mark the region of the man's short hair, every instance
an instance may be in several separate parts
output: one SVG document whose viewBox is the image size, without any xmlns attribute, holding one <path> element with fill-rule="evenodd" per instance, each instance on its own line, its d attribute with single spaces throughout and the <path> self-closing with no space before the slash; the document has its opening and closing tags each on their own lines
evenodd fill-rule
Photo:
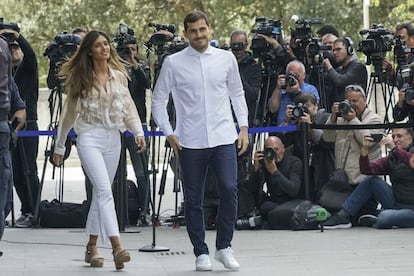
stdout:
<svg viewBox="0 0 414 276">
<path fill-rule="evenodd" d="M 414 29 L 413 25 L 409 22 L 405 22 L 397 24 L 396 29 L 396 31 L 399 31 L 403 29 L 407 29 L 407 33 L 409 36 L 413 36 L 414 34 Z"/>
<path fill-rule="evenodd" d="M 296 104 L 300 103 L 305 104 L 310 101 L 311 103 L 316 104 L 317 104 L 317 100 L 316 96 L 312 93 L 304 92 L 305 93 L 301 93 L 296 97 L 295 98 L 295 104 Z"/>
<path fill-rule="evenodd" d="M 339 33 L 337 29 L 332 25 L 331 24 L 327 24 L 327 25 L 322 26 L 316 33 L 321 37 L 326 34 L 331 33 L 335 35 L 337 37 L 339 37 Z"/>
<path fill-rule="evenodd" d="M 196 22 L 197 21 L 201 19 L 204 19 L 208 27 L 209 25 L 210 27 L 208 19 L 206 14 L 201 11 L 197 10 L 194 11 L 192 11 L 187 14 L 184 19 L 184 29 L 187 30 L 187 24 Z"/>
<path fill-rule="evenodd" d="M 247 33 L 245 31 L 241 30 L 233 30 L 230 36 L 230 38 L 233 38 L 233 36 L 244 35 L 244 36 L 246 39 L 246 44 L 247 42 Z"/>
<path fill-rule="evenodd" d="M 72 30 L 72 34 L 83 33 L 87 33 L 86 29 L 79 27 L 77 27 Z"/>
</svg>

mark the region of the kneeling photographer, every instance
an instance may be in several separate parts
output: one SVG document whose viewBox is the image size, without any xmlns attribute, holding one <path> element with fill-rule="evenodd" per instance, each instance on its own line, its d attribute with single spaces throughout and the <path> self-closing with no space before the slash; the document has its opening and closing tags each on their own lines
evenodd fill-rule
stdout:
<svg viewBox="0 0 414 276">
<path fill-rule="evenodd" d="M 275 136 L 270 136 L 264 141 L 264 149 L 257 150 L 254 154 L 254 164 L 253 171 L 248 182 L 243 183 L 246 187 L 241 187 L 239 191 L 239 213 L 241 216 L 236 222 L 236 228 L 240 230 L 245 229 L 254 229 L 261 228 L 261 218 L 267 222 L 270 229 L 290 229 L 290 220 L 296 206 L 302 201 L 302 197 L 300 193 L 303 179 L 302 161 L 294 155 L 285 154 L 285 147 L 281 140 Z M 260 212 L 255 212 L 255 207 Z"/>
</svg>

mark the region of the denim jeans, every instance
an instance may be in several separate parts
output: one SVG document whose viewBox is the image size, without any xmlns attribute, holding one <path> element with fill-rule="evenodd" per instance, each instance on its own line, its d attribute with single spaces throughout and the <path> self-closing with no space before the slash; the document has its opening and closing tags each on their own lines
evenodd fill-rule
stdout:
<svg viewBox="0 0 414 276">
<path fill-rule="evenodd" d="M 414 210 L 410 209 L 388 209 L 380 212 L 376 223 L 372 226 L 379 229 L 389 229 L 395 227 L 403 228 L 414 227 Z"/>
<path fill-rule="evenodd" d="M 188 233 L 194 249 L 194 253 L 197 257 L 202 254 L 209 254 L 208 246 L 205 242 L 205 228 L 203 210 L 203 200 L 206 175 L 208 166 L 214 169 L 217 179 L 217 187 L 220 199 L 217 217 L 217 226 L 216 249 L 219 250 L 231 246 L 237 212 L 237 168 L 236 149 L 234 144 L 204 149 L 192 149 L 184 148 L 180 151 L 179 155 L 183 177 L 183 181 L 185 202 L 185 216 Z"/>
<path fill-rule="evenodd" d="M 345 211 L 352 216 L 356 216 L 365 203 L 367 203 L 370 198 L 373 198 L 381 204 L 383 209 L 395 209 L 395 201 L 392 190 L 391 186 L 379 177 L 375 176 L 366 176 L 360 183 L 352 193 L 347 199 L 342 206 Z"/>
</svg>

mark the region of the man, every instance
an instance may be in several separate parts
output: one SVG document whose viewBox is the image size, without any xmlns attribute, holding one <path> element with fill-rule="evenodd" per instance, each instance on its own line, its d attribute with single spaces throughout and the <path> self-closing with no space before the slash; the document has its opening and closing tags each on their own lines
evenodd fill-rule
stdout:
<svg viewBox="0 0 414 276">
<path fill-rule="evenodd" d="M 364 179 L 342 205 L 342 209 L 334 216 L 324 223 L 324 228 L 328 229 L 351 228 L 351 217 L 356 216 L 364 204 L 372 197 L 381 204 L 382 210 L 377 217 L 369 214 L 361 216 L 357 222 L 361 225 L 370 226 L 376 228 L 409 227 L 414 227 L 414 169 L 410 162 L 410 157 L 414 156 L 408 150 L 412 150 L 413 134 L 412 129 L 403 129 L 399 128 L 392 131 L 392 139 L 388 137 L 384 137 L 381 142 L 391 151 L 389 155 L 373 162 L 369 162 L 368 155 L 368 149 L 372 143 L 372 137 L 366 136 L 360 150 L 359 166 L 362 173 L 369 175 L 389 175 L 392 185 L 387 184 L 382 178 L 373 176 L 364 177 Z"/>
<path fill-rule="evenodd" d="M 404 22 L 396 25 L 395 35 L 399 35 L 404 45 L 407 49 L 414 49 L 414 26 L 409 22 Z M 401 72 L 397 72 L 397 75 L 394 69 L 391 62 L 384 58 L 382 65 L 387 74 L 388 79 L 388 83 L 394 85 L 400 89 L 405 81 L 401 75 Z M 414 54 L 410 51 L 405 52 L 406 62 L 409 65 L 414 62 Z"/>
<path fill-rule="evenodd" d="M 245 93 L 245 97 L 247 104 L 249 115 L 249 127 L 257 127 L 261 125 L 259 117 L 262 112 L 263 105 L 257 102 L 258 96 L 260 92 L 262 74 L 260 65 L 256 63 L 250 52 L 246 51 L 248 45 L 247 34 L 241 30 L 235 30 L 231 33 L 230 40 L 230 47 L 237 60 L 239 68 L 239 71 Z M 215 174 L 210 170 L 208 170 L 204 202 L 204 212 L 207 229 L 213 229 L 215 224 L 215 219 L 217 214 L 218 202 L 218 195 L 216 187 Z M 248 170 L 245 165 L 251 163 L 251 153 L 250 151 L 238 158 L 238 163 L 239 181 L 245 178 Z M 249 142 L 253 143 L 252 136 Z"/>
<path fill-rule="evenodd" d="M 318 200 L 319 193 L 322 186 L 328 182 L 330 173 L 335 169 L 334 160 L 334 142 L 327 142 L 322 139 L 323 130 L 310 127 L 308 134 L 307 145 L 309 160 L 307 159 L 305 164 L 309 163 L 310 187 L 310 198 L 313 200 Z M 291 120 L 298 124 L 298 127 L 301 127 L 300 123 L 306 123 L 310 125 L 315 124 L 325 124 L 330 114 L 323 109 L 319 109 L 315 95 L 310 93 L 303 93 L 295 98 L 295 106 L 287 105 L 285 121 L 282 125 L 288 125 Z M 300 132 L 293 132 L 287 137 L 291 138 L 284 144 L 287 146 L 293 145 L 293 154 L 298 157 L 304 162 L 304 150 L 303 139 L 299 133 Z"/>
<path fill-rule="evenodd" d="M 21 202 L 21 215 L 16 221 L 16 227 L 24 228 L 32 226 L 32 220 L 38 192 L 39 186 L 38 170 L 36 161 L 38 153 L 39 136 L 32 136 L 30 137 L 18 137 L 16 147 L 12 150 L 12 154 L 14 181 L 14 185 L 18 196 Z M 38 68 L 36 55 L 29 42 L 23 36 L 14 30 L 4 29 L 0 33 L 13 33 L 16 39 L 8 42 L 11 55 L 13 67 L 12 71 L 15 82 L 17 85 L 21 97 L 25 103 L 27 116 L 26 121 L 25 130 L 38 131 L 37 116 L 37 106 L 39 85 L 38 78 Z"/>
<path fill-rule="evenodd" d="M 3 235 L 5 224 L 5 209 L 11 187 L 10 183 L 12 180 L 12 166 L 9 149 L 10 143 L 10 129 L 8 121 L 9 112 L 13 112 L 13 117 L 19 117 L 21 122 L 24 123 L 25 116 L 24 109 L 24 104 L 17 92 L 12 76 L 12 63 L 7 43 L 0 37 L 0 160 L 4 160 L 0 164 L 0 241 Z M 3 254 L 0 251 L 0 256 Z"/>
<path fill-rule="evenodd" d="M 246 186 L 240 189 L 240 212 L 241 216 L 252 213 L 254 208 L 258 209 L 263 217 L 268 222 L 271 229 L 290 229 L 290 219 L 296 206 L 300 203 L 303 198 L 301 194 L 301 189 L 303 178 L 302 162 L 298 157 L 285 154 L 285 147 L 281 140 L 275 136 L 269 136 L 264 143 L 264 149 L 258 150 L 254 153 L 254 168 L 250 178 L 249 182 L 245 182 Z M 266 182 L 267 192 L 263 192 L 263 186 Z"/>
<path fill-rule="evenodd" d="M 327 80 L 334 85 L 334 91 L 326 91 L 326 101 L 327 107 L 331 107 L 334 102 L 338 102 L 344 100 L 344 89 L 347 85 L 356 84 L 360 86 L 365 90 L 367 86 L 368 73 L 365 65 L 358 62 L 358 60 L 353 58 L 354 52 L 351 41 L 347 38 L 338 38 L 333 45 L 333 55 L 338 67 L 335 69 L 328 58 L 325 58 L 322 63 L 327 72 L 326 76 Z"/>
<path fill-rule="evenodd" d="M 324 130 L 322 137 L 325 142 L 335 142 L 335 168 L 341 168 L 345 165 L 344 169 L 348 177 L 349 184 L 351 184 L 354 189 L 365 177 L 361 172 L 359 168 L 358 163 L 360 148 L 363 142 L 365 136 L 382 133 L 382 131 L 377 129 L 368 130 L 366 129 L 351 129 L 342 130 Z M 382 121 L 379 115 L 370 110 L 367 106 L 367 102 L 364 89 L 360 86 L 356 85 L 348 85 L 345 89 L 345 99 L 347 100 L 340 103 L 336 102 L 332 105 L 332 112 L 326 123 L 328 125 L 353 125 L 380 124 Z M 369 148 L 369 160 L 375 160 L 381 157 L 381 148 L 379 143 L 372 143 Z M 363 212 L 374 212 L 377 207 L 376 201 L 371 200 L 364 208 Z"/>
<path fill-rule="evenodd" d="M 269 111 L 274 114 L 277 114 L 277 118 L 276 125 L 281 125 L 285 118 L 286 109 L 288 105 L 294 105 L 294 101 L 295 97 L 302 93 L 311 93 L 315 95 L 319 104 L 319 94 L 315 86 L 312 85 L 305 82 L 306 73 L 304 64 L 299 61 L 294 60 L 289 62 L 286 68 L 286 75 L 282 74 L 278 75 L 278 81 L 276 86 L 269 101 Z"/>
<path fill-rule="evenodd" d="M 339 33 L 335 26 L 331 25 L 332 24 L 328 24 L 321 27 L 321 28 L 316 31 L 318 37 L 321 38 L 325 35 L 328 34 L 332 34 L 337 37 L 339 36 Z"/>
<path fill-rule="evenodd" d="M 244 31 L 236 30 L 232 32 L 230 39 L 230 47 L 237 60 L 239 68 L 240 75 L 245 93 L 245 96 L 249 112 L 249 127 L 252 127 L 255 119 L 256 103 L 258 96 L 260 92 L 261 80 L 261 66 L 257 64 L 249 52 L 246 51 L 248 44 L 247 39 L 247 35 Z"/>
<path fill-rule="evenodd" d="M 184 35 L 188 40 L 190 45 L 183 50 L 167 57 L 164 62 L 153 94 L 152 103 L 152 112 L 157 125 L 161 128 L 175 152 L 179 157 L 183 178 L 185 202 L 185 216 L 188 234 L 193 245 L 196 258 L 196 270 L 211 270 L 212 266 L 210 261 L 208 247 L 205 241 L 205 229 L 203 217 L 202 203 L 205 177 L 208 164 L 213 166 L 217 178 L 217 184 L 220 195 L 220 205 L 218 213 L 217 226 L 216 251 L 215 258 L 228 269 L 238 269 L 240 266 L 233 256 L 231 246 L 237 210 L 237 166 L 235 141 L 237 137 L 231 110 L 232 106 L 240 128 L 237 145 L 238 155 L 244 154 L 248 145 L 248 111 L 236 60 L 233 54 L 209 45 L 211 31 L 206 14 L 199 11 L 192 11 L 185 16 L 184 23 Z M 176 113 L 176 128 L 173 132 L 165 105 L 171 91 Z"/>
</svg>

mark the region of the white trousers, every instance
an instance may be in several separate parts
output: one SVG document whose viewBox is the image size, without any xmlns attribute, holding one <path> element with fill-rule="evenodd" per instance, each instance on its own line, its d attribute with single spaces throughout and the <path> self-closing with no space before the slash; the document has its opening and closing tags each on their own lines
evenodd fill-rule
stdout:
<svg viewBox="0 0 414 276">
<path fill-rule="evenodd" d="M 115 129 L 106 129 L 102 127 L 98 127 L 86 132 L 80 134 L 77 138 L 77 148 L 79 157 L 85 172 L 91 181 L 93 188 L 91 204 L 87 219 L 85 231 L 87 235 L 96 235 L 100 236 L 103 243 L 107 243 L 112 236 L 119 236 L 119 231 L 113 196 L 111 187 L 119 162 L 121 146 L 120 135 L 119 130 Z"/>
</svg>

